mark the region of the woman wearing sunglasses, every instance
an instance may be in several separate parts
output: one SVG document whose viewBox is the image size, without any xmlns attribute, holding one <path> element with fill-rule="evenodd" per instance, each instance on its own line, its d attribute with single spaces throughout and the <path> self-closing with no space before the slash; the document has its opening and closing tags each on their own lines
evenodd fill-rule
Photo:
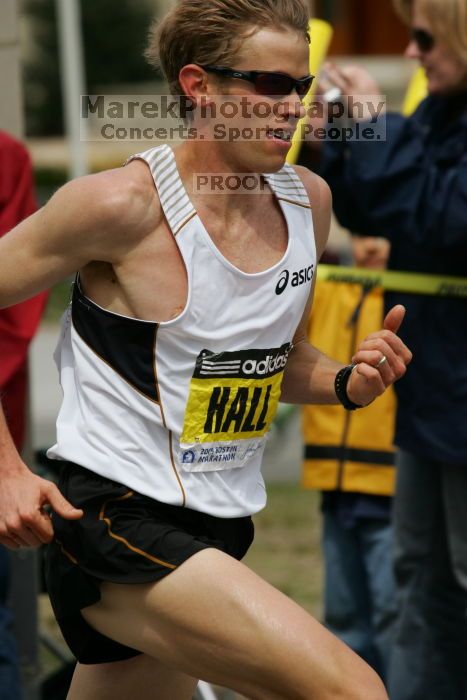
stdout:
<svg viewBox="0 0 467 700">
<path fill-rule="evenodd" d="M 386 295 L 386 304 L 404 303 L 408 316 L 401 335 L 414 352 L 414 361 L 405 378 L 397 385 L 398 409 L 395 443 L 399 447 L 397 491 L 395 501 L 395 562 L 400 604 L 389 681 L 390 700 L 464 700 L 467 696 L 467 621 L 467 351 L 467 304 L 465 299 L 395 293 Z M 358 234 L 384 236 L 392 242 L 389 269 L 466 277 L 467 271 L 467 0 L 397 0 L 396 7 L 411 29 L 406 56 L 419 62 L 427 74 L 429 95 L 411 118 L 388 113 L 386 140 L 380 142 L 324 143 L 321 152 L 321 171 L 333 191 L 335 212 L 341 224 Z M 365 70 L 351 66 L 340 69 L 331 65 L 326 74 L 343 95 L 379 95 L 379 87 Z"/>
</svg>

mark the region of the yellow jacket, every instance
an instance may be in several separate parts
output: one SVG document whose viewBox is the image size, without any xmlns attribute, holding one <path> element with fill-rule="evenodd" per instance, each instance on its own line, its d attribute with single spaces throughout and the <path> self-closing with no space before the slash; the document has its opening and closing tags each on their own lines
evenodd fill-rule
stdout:
<svg viewBox="0 0 467 700">
<path fill-rule="evenodd" d="M 308 406 L 303 409 L 304 456 L 302 484 L 306 488 L 324 490 L 335 490 L 380 495 L 393 495 L 395 483 L 394 454 L 393 439 L 396 401 L 392 387 L 367 408 L 348 412 L 341 406 Z M 380 290 L 364 290 L 360 285 L 326 281 L 317 281 L 312 313 L 309 325 L 309 338 L 311 343 L 330 356 L 346 364 L 350 362 L 356 348 L 367 335 L 381 328 L 383 313 L 383 296 Z"/>
</svg>

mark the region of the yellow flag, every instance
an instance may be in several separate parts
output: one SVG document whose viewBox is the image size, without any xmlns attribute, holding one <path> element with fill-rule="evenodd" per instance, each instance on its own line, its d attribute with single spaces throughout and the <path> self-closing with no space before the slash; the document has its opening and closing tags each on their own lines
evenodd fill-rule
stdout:
<svg viewBox="0 0 467 700">
<path fill-rule="evenodd" d="M 330 24 L 320 19 L 311 19 L 309 25 L 309 30 L 311 38 L 309 72 L 317 77 L 325 59 L 333 36 L 333 30 Z M 286 162 L 293 164 L 297 162 L 302 144 L 301 135 L 301 128 L 306 122 L 306 117 L 298 124 Z M 315 94 L 317 79 L 311 89 L 304 101 L 305 107 L 309 106 Z"/>
<path fill-rule="evenodd" d="M 410 116 L 416 109 L 420 103 L 428 95 L 428 85 L 425 70 L 420 67 L 415 71 L 408 88 L 403 104 L 402 113 L 406 116 Z"/>
</svg>

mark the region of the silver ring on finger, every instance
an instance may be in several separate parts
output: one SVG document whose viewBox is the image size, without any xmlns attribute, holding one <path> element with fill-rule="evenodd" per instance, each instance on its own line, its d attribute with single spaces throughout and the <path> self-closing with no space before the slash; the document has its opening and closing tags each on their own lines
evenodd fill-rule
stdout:
<svg viewBox="0 0 467 700">
<path fill-rule="evenodd" d="M 378 368 L 378 369 L 384 365 L 387 361 L 387 358 L 384 354 L 378 363 L 377 362 L 376 368 Z"/>
</svg>

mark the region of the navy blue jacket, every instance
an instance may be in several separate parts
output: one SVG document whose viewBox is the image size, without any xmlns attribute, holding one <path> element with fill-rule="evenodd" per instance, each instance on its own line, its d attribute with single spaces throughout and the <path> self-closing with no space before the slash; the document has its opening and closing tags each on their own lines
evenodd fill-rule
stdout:
<svg viewBox="0 0 467 700">
<path fill-rule="evenodd" d="M 387 114 L 387 141 L 380 142 L 325 143 L 322 156 L 322 174 L 332 189 L 336 215 L 343 226 L 358 234 L 388 237 L 392 244 L 389 269 L 467 277 L 467 92 L 454 98 L 428 97 L 410 119 L 394 114 Z M 397 383 L 398 411 L 395 443 L 400 447 L 420 456 L 467 465 L 467 300 L 388 292 L 386 299 L 387 308 L 401 302 L 407 309 L 407 316 L 399 334 L 415 355 L 405 377 Z"/>
</svg>

